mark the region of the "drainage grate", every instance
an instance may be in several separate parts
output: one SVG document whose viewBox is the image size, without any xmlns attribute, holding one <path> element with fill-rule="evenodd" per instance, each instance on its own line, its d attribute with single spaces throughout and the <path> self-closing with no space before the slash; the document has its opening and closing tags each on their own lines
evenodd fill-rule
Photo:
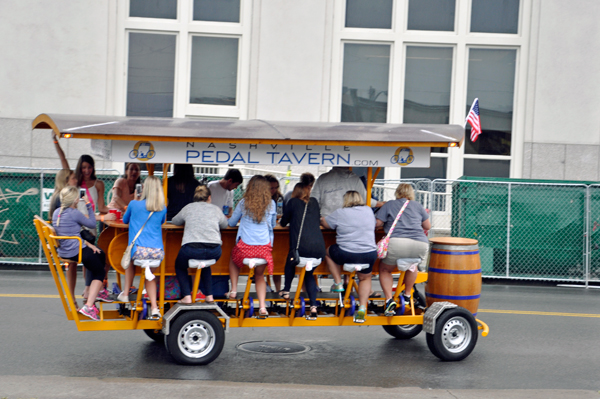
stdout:
<svg viewBox="0 0 600 399">
<path fill-rule="evenodd" d="M 312 348 L 301 344 L 279 341 L 256 341 L 239 344 L 237 347 L 241 350 L 254 353 L 277 354 L 297 354 L 309 351 Z"/>
</svg>

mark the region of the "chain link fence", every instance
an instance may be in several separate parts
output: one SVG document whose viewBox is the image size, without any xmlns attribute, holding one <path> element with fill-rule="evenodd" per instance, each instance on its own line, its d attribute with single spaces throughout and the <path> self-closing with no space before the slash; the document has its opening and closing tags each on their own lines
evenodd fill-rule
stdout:
<svg viewBox="0 0 600 399">
<path fill-rule="evenodd" d="M 600 185 L 571 184 L 556 182 L 537 182 L 480 180 L 465 178 L 460 180 L 424 179 L 376 180 L 373 190 L 373 197 L 380 201 L 392 200 L 398 183 L 409 183 L 414 187 L 417 200 L 429 211 L 432 225 L 429 236 L 451 236 L 473 238 L 479 241 L 483 277 L 498 278 L 584 282 L 600 282 Z M 17 168 L 0 167 L 0 263 L 46 263 L 32 221 L 34 214 L 48 219 L 48 204 L 54 188 L 54 178 L 59 169 L 45 169 L 34 172 Z M 116 170 L 98 170 L 98 178 L 105 182 L 107 196 L 119 175 Z M 279 181 L 283 192 L 291 190 L 299 177 L 282 176 Z M 211 174 L 196 174 L 198 180 L 208 182 L 221 179 L 223 175 Z M 235 205 L 242 199 L 244 183 L 233 192 Z M 245 183 L 253 176 L 244 176 Z"/>
</svg>

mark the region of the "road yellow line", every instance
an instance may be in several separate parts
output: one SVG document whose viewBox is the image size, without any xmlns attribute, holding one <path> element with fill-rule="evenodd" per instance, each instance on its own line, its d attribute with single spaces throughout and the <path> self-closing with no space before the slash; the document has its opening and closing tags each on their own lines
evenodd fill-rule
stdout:
<svg viewBox="0 0 600 399">
<path fill-rule="evenodd" d="M 551 316 L 576 317 L 600 318 L 600 314 L 591 314 L 571 313 L 549 312 L 529 311 L 507 310 L 483 309 L 479 309 L 477 313 L 486 313 L 509 314 L 534 315 Z"/>
</svg>

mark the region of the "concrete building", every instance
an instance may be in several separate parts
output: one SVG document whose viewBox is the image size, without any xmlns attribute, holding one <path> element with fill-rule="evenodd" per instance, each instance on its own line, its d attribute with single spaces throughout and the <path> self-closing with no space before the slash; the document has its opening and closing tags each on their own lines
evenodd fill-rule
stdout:
<svg viewBox="0 0 600 399">
<path fill-rule="evenodd" d="M 355 121 L 401 123 L 463 123 L 472 100 L 479 97 L 483 133 L 474 144 L 467 139 L 463 148 L 433 153 L 430 169 L 389 169 L 386 178 L 403 177 L 457 178 L 463 175 L 545 179 L 600 180 L 600 67 L 600 52 L 594 50 L 600 42 L 600 3 L 596 0 L 211 0 L 0 0 L 0 54 L 0 166 L 60 167 L 49 137 L 30 132 L 30 122 L 39 113 L 52 113 L 258 119 L 294 121 Z M 85 141 L 63 143 L 73 166 L 79 155 L 90 151 Z M 99 160 L 98 168 L 114 166 Z"/>
</svg>

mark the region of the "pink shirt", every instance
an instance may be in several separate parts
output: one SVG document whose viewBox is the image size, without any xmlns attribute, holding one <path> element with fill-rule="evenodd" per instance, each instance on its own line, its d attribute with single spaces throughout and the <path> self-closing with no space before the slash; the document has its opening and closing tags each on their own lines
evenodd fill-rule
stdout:
<svg viewBox="0 0 600 399">
<path fill-rule="evenodd" d="M 130 201 L 134 199 L 135 191 L 131 194 L 126 178 L 118 178 L 115 183 L 113 187 L 113 195 L 111 201 L 108 206 L 109 209 L 117 209 L 124 210 L 119 206 L 118 206 L 115 200 L 117 196 L 115 188 L 119 188 L 121 193 L 119 198 L 127 205 L 129 205 Z"/>
</svg>

